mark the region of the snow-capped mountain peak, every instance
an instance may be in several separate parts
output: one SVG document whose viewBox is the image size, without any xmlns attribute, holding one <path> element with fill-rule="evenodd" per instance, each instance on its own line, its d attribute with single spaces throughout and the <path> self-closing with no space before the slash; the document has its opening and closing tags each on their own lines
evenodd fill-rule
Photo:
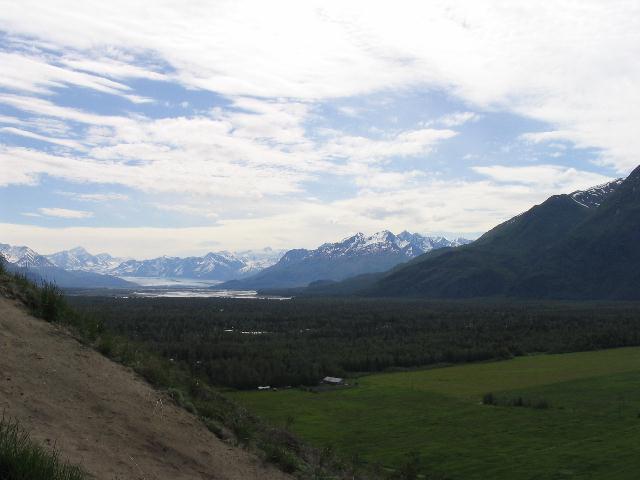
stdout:
<svg viewBox="0 0 640 480">
<path fill-rule="evenodd" d="M 569 195 L 575 202 L 587 208 L 598 208 L 605 198 L 616 190 L 622 183 L 625 179 L 620 178 L 613 181 L 598 185 L 585 190 L 579 190 L 574 192 Z"/>
<path fill-rule="evenodd" d="M 359 232 L 335 243 L 326 243 L 314 250 L 297 249 L 288 251 L 281 260 L 289 263 L 308 258 L 329 258 L 380 255 L 397 255 L 409 259 L 437 248 L 457 246 L 470 242 L 464 239 L 457 239 L 452 242 L 441 236 L 429 237 L 404 231 L 400 234 L 396 235 L 388 230 L 384 230 L 368 236 Z"/>
<path fill-rule="evenodd" d="M 368 273 L 384 271 L 433 249 L 460 245 L 470 241 L 462 240 L 450 241 L 442 237 L 428 237 L 406 231 L 396 235 L 390 231 L 384 230 L 368 236 L 359 232 L 334 243 L 325 243 L 314 250 L 296 249 L 287 251 L 279 262 L 247 279 L 238 281 L 228 286 L 234 288 L 269 288 L 305 286 L 312 282 L 323 280 L 337 280 Z"/>
<path fill-rule="evenodd" d="M 248 277 L 278 264 L 285 265 L 308 261 L 350 262 L 355 259 L 369 264 L 379 271 L 436 248 L 455 246 L 468 242 L 464 240 L 450 241 L 442 237 L 428 237 L 405 231 L 397 235 L 387 229 L 370 235 L 359 232 L 335 243 L 326 243 L 314 250 L 297 249 L 286 252 L 266 248 L 262 250 L 234 252 L 227 251 L 209 252 L 202 256 L 178 257 L 166 255 L 146 260 L 116 258 L 106 253 L 94 255 L 81 246 L 42 257 L 27 247 L 14 247 L 0 243 L 0 250 L 10 262 L 25 266 L 55 266 L 68 271 L 80 271 L 124 277 L 150 277 L 183 278 L 221 281 Z"/>
<path fill-rule="evenodd" d="M 397 237 L 391 232 L 387 230 L 382 231 L 378 232 L 365 239 L 365 246 L 377 244 L 392 243 L 396 243 Z"/>
<path fill-rule="evenodd" d="M 30 248 L 25 246 L 14 246 L 7 244 L 0 244 L 0 252 L 5 258 L 9 262 L 21 267 L 50 267 L 54 265 L 45 257 L 39 254 Z"/>
<path fill-rule="evenodd" d="M 165 256 L 147 260 L 131 260 L 124 262 L 110 272 L 115 275 L 126 277 L 157 277 L 220 280 L 227 280 L 235 278 L 240 278 L 259 271 L 275 263 L 280 259 L 281 253 L 270 249 L 263 251 L 248 251 L 237 253 L 227 251 L 209 252 L 201 257 L 194 256 L 185 258 Z"/>
<path fill-rule="evenodd" d="M 122 263 L 126 259 L 115 258 L 108 254 L 104 253 L 97 255 L 92 255 L 84 248 L 79 246 L 72 249 L 58 252 L 45 256 L 51 263 L 60 268 L 73 271 L 83 271 L 96 273 L 107 274 L 114 268 Z"/>
</svg>

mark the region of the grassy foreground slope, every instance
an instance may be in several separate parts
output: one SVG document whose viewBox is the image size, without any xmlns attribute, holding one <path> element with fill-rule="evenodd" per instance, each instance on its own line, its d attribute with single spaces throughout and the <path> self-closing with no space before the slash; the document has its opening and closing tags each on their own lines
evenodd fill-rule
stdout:
<svg viewBox="0 0 640 480">
<path fill-rule="evenodd" d="M 45 448 L 31 439 L 29 433 L 23 429 L 18 423 L 2 417 L 0 421 L 0 479 L 5 480 L 84 480 L 88 478 L 79 467 L 70 464 L 61 459 L 57 451 Z"/>
<path fill-rule="evenodd" d="M 289 423 L 294 431 L 318 445 L 332 446 L 348 455 L 358 455 L 365 460 L 393 467 L 403 462 L 407 451 L 418 451 L 427 472 L 437 478 L 466 479 L 548 479 L 581 478 L 635 479 L 640 468 L 640 348 L 622 348 L 592 352 L 522 357 L 513 360 L 400 373 L 374 375 L 360 378 L 355 388 L 316 393 L 293 390 L 273 392 L 237 392 L 235 397 L 253 410 L 278 422 Z M 489 392 L 506 403 L 519 397 L 532 404 L 544 400 L 549 408 L 535 408 L 487 405 L 482 403 L 483 396 Z"/>
</svg>

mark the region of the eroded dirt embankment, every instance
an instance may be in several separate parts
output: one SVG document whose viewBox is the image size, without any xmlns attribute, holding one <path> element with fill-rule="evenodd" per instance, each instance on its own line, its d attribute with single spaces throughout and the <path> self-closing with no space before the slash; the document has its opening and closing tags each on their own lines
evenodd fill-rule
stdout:
<svg viewBox="0 0 640 480">
<path fill-rule="evenodd" d="M 29 316 L 13 301 L 0 297 L 0 412 L 19 421 L 32 435 L 34 439 L 46 445 L 55 445 L 65 459 L 82 465 L 94 478 L 110 480 L 119 479 L 186 479 L 284 479 L 289 477 L 242 449 L 227 445 L 212 434 L 192 415 L 179 408 L 128 369 L 109 360 L 93 350 L 82 345 L 60 328 Z"/>
</svg>

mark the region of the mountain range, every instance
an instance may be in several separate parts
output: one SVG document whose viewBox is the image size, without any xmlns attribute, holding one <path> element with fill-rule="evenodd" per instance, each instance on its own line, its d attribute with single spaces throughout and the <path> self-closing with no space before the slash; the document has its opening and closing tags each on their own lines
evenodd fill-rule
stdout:
<svg viewBox="0 0 640 480">
<path fill-rule="evenodd" d="M 337 243 L 327 243 L 314 250 L 297 249 L 284 252 L 267 248 L 255 251 L 227 252 L 210 252 L 203 256 L 195 256 L 182 258 L 166 256 L 145 260 L 118 258 L 106 253 L 94 255 L 81 247 L 42 256 L 28 247 L 0 244 L 0 251 L 10 263 L 11 268 L 26 271 L 64 287 L 126 287 L 134 285 L 125 281 L 140 278 L 193 279 L 215 281 L 226 281 L 222 288 L 246 289 L 303 286 L 318 280 L 341 280 L 350 276 L 386 270 L 425 252 L 440 248 L 466 244 L 469 240 L 459 239 L 450 241 L 443 237 L 428 237 L 404 231 L 397 236 L 387 230 L 368 236 L 358 233 Z"/>
<path fill-rule="evenodd" d="M 449 248 L 432 251 L 392 270 L 379 274 L 356 277 L 337 284 L 312 286 L 305 293 L 331 295 L 347 293 L 370 296 L 408 296 L 430 298 L 512 297 L 526 298 L 591 300 L 599 299 L 640 299 L 640 166 L 627 177 L 582 191 L 552 196 L 544 202 L 490 230 L 473 243 L 454 249 Z"/>
<path fill-rule="evenodd" d="M 181 278 L 216 280 L 221 281 L 245 277 L 263 269 L 275 263 L 282 256 L 282 252 L 267 248 L 261 251 L 248 251 L 237 254 L 225 251 L 221 252 L 210 252 L 201 257 L 188 257 L 184 258 L 164 256 L 149 260 L 127 260 L 110 269 L 110 273 L 119 276 Z"/>
<path fill-rule="evenodd" d="M 46 256 L 41 255 L 30 248 L 25 246 L 14 246 L 0 243 L 0 252 L 8 262 L 7 266 L 9 270 L 25 274 L 33 280 L 52 282 L 63 288 L 83 288 L 87 287 L 98 288 L 126 288 L 135 285 L 117 277 L 89 271 L 77 270 L 69 270 L 59 267 Z"/>
<path fill-rule="evenodd" d="M 359 233 L 335 243 L 326 243 L 313 250 L 301 249 L 289 250 L 277 263 L 246 279 L 227 282 L 221 287 L 232 289 L 262 289 L 300 287 L 315 282 L 340 280 L 357 275 L 384 271 L 424 253 L 446 247 L 454 247 L 470 243 L 467 239 L 449 240 L 443 237 L 429 237 L 405 231 L 397 235 L 385 230 L 369 236 Z"/>
<path fill-rule="evenodd" d="M 52 278 L 54 273 L 60 273 L 57 268 L 76 275 L 81 272 L 113 277 L 155 277 L 181 279 L 196 279 L 222 281 L 251 275 L 277 262 L 284 252 L 268 248 L 256 251 L 244 251 L 236 254 L 228 252 L 208 253 L 201 257 L 189 257 L 183 258 L 165 256 L 147 260 L 139 260 L 114 257 L 106 253 L 92 254 L 82 247 L 78 247 L 48 255 L 41 255 L 28 247 L 0 244 L 0 251 L 14 267 L 35 271 L 45 268 L 46 278 Z M 124 286 L 126 282 L 115 282 L 120 286 Z M 83 275 L 84 280 L 88 276 Z"/>
<path fill-rule="evenodd" d="M 625 179 L 620 179 L 585 190 L 554 196 L 488 231 L 473 243 L 463 239 L 450 241 L 442 237 L 427 237 L 405 231 L 397 235 L 385 230 L 369 236 L 359 233 L 335 243 L 326 243 L 313 250 L 295 249 L 283 253 L 267 249 L 257 252 L 212 252 L 200 257 L 161 257 L 149 260 L 122 259 L 106 254 L 92 255 L 81 247 L 48 255 L 41 255 L 29 248 L 0 244 L 0 251 L 8 260 L 11 269 L 23 271 L 54 281 L 63 287 L 91 286 L 124 287 L 133 285 L 118 277 L 155 277 L 203 279 L 225 281 L 221 288 L 238 289 L 296 289 L 304 294 L 325 295 L 408 296 L 430 298 L 508 297 L 556 299 L 640 299 L 640 166 Z"/>
<path fill-rule="evenodd" d="M 90 254 L 87 250 L 82 247 L 78 247 L 71 249 L 43 256 L 57 267 L 67 270 L 90 272 L 104 274 L 114 274 L 114 271 L 120 264 L 130 259 L 114 257 L 107 253 L 102 253 L 95 255 Z"/>
</svg>

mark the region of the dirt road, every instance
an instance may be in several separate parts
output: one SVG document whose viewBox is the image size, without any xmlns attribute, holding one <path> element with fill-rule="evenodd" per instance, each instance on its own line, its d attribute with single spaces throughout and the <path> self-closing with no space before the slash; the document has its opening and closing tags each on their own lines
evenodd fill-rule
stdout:
<svg viewBox="0 0 640 480">
<path fill-rule="evenodd" d="M 291 478 L 241 449 L 227 445 L 212 434 L 192 415 L 177 407 L 132 372 L 82 345 L 60 328 L 29 316 L 12 301 L 0 297 L 0 409 L 6 416 L 18 419 L 35 439 L 46 445 L 55 445 L 66 459 L 82 465 L 94 478 L 110 480 L 219 479 L 241 480 L 256 479 L 283 479 Z"/>
</svg>

